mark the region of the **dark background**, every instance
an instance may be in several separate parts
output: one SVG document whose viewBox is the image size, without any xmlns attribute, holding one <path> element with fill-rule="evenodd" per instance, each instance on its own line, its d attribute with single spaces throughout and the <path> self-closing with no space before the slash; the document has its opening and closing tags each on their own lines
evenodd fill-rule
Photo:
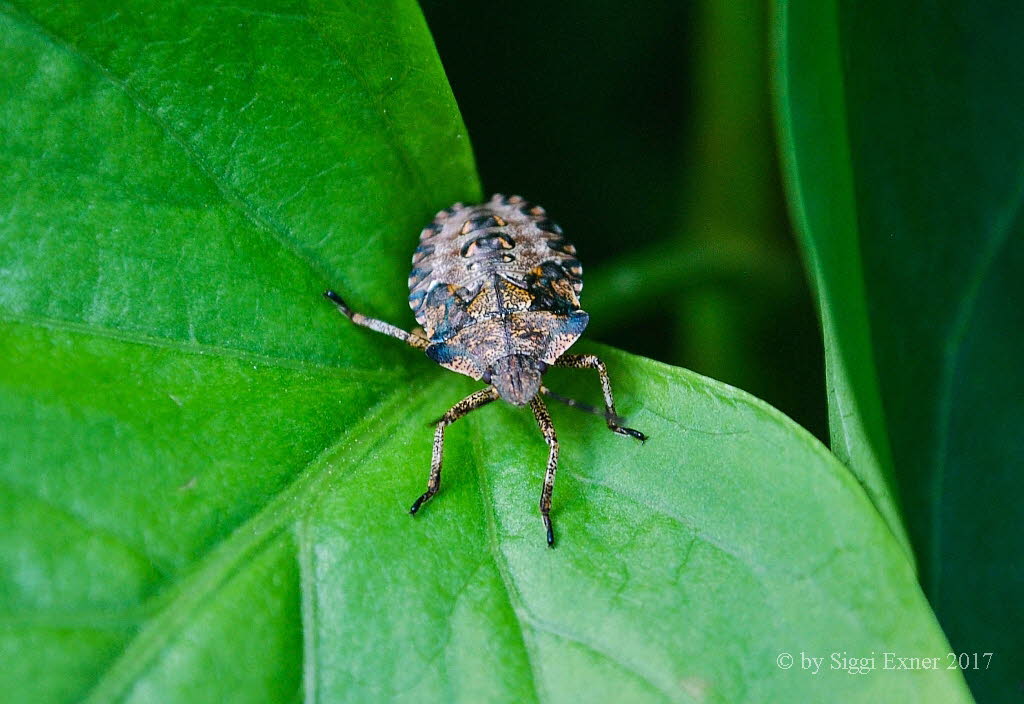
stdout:
<svg viewBox="0 0 1024 704">
<path fill-rule="evenodd" d="M 745 389 L 775 405 L 823 440 L 827 435 L 821 340 L 811 295 L 788 222 L 781 189 L 771 112 L 767 43 L 767 6 L 756 0 L 683 2 L 655 1 L 632 7 L 606 1 L 565 4 L 525 0 L 513 3 L 423 0 L 423 8 L 470 134 L 485 192 L 516 193 L 543 205 L 577 245 L 584 268 L 583 307 L 592 315 L 588 336 L 638 354 L 685 367 Z"/>
</svg>

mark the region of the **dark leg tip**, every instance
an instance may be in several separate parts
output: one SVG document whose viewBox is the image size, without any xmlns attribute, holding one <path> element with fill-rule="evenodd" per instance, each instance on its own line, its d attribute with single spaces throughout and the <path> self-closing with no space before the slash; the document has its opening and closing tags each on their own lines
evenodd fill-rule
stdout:
<svg viewBox="0 0 1024 704">
<path fill-rule="evenodd" d="M 548 515 L 542 515 L 546 531 L 546 538 L 547 544 L 549 548 L 554 548 L 554 538 L 552 524 Z"/>
<path fill-rule="evenodd" d="M 433 494 L 428 491 L 423 494 L 418 498 L 414 502 L 409 511 L 410 515 L 415 516 L 419 510 L 422 504 L 431 498 Z"/>
<path fill-rule="evenodd" d="M 350 311 L 346 303 L 337 293 L 329 289 L 323 292 L 323 296 L 337 305 L 346 315 L 350 315 Z"/>
<path fill-rule="evenodd" d="M 647 436 L 641 432 L 635 429 L 618 426 L 614 426 L 612 429 L 617 433 L 629 436 L 639 440 L 642 445 L 647 441 Z"/>
</svg>

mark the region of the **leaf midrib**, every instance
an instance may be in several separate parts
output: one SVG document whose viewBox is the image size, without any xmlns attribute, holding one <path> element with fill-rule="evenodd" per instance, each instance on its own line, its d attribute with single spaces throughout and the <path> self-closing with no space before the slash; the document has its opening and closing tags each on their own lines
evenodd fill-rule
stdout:
<svg viewBox="0 0 1024 704">
<path fill-rule="evenodd" d="M 580 636 L 569 632 L 539 618 L 526 607 L 508 562 L 501 550 L 496 513 L 496 504 L 484 469 L 486 464 L 482 444 L 483 434 L 479 427 L 479 420 L 474 418 L 469 424 L 479 490 L 485 513 L 487 540 L 490 555 L 500 578 L 505 596 L 518 628 L 521 642 L 530 671 L 530 684 L 537 702 L 554 701 L 553 697 L 543 696 L 539 676 L 539 662 L 543 660 L 529 633 L 533 629 L 574 643 L 633 676 L 653 691 L 671 701 L 677 700 L 666 690 L 629 664 L 616 658 L 610 653 L 588 642 Z M 537 437 L 540 444 L 544 443 L 538 430 Z M 537 546 L 541 550 L 547 549 Z"/>
<path fill-rule="evenodd" d="M 525 608 L 506 561 L 502 555 L 498 541 L 498 534 L 493 497 L 483 469 L 484 459 L 480 441 L 480 434 L 475 423 L 470 422 L 469 432 L 475 460 L 474 466 L 478 480 L 479 491 L 485 508 L 487 543 L 496 569 L 499 574 L 506 598 L 518 628 L 521 643 L 526 657 L 530 675 L 530 685 L 536 702 L 547 701 L 541 695 L 538 682 L 535 646 L 529 642 L 524 618 Z"/>
<path fill-rule="evenodd" d="M 345 471 L 355 471 L 362 459 L 391 435 L 391 428 L 404 420 L 404 415 L 393 411 L 420 403 L 440 382 L 436 380 L 409 394 L 406 389 L 397 388 L 369 410 L 359 423 L 347 429 L 335 443 L 323 451 L 300 472 L 293 481 L 195 562 L 192 571 L 157 598 L 162 604 L 100 677 L 84 701 L 96 704 L 114 701 L 152 666 L 164 647 L 177 635 L 193 613 L 209 602 L 209 597 L 235 573 L 246 557 L 258 551 L 314 506 L 334 474 L 334 458 L 341 458 Z"/>
<path fill-rule="evenodd" d="M 522 644 L 530 668 L 531 684 L 537 702 L 554 700 L 542 696 L 538 678 L 539 670 L 538 661 L 544 660 L 537 652 L 527 631 L 534 630 L 541 631 L 576 644 L 633 676 L 651 690 L 671 701 L 680 701 L 674 694 L 686 695 L 685 691 L 663 687 L 633 665 L 617 658 L 613 654 L 558 626 L 539 618 L 526 607 L 508 562 L 500 547 L 495 501 L 486 474 L 482 438 L 486 436 L 479 428 L 480 421 L 475 418 L 470 421 L 470 431 L 480 494 L 486 514 L 488 546 L 495 566 L 500 576 L 506 597 L 519 629 Z M 691 525 L 679 517 L 666 513 L 612 487 L 585 478 L 563 469 L 562 474 L 567 473 L 587 483 L 593 483 L 610 492 L 628 500 L 655 514 L 664 515 L 694 532 L 696 539 L 700 539 L 730 555 L 749 568 L 746 562 L 731 552 L 718 546 L 714 541 L 702 538 Z M 517 414 L 516 419 L 521 424 L 536 429 L 523 414 Z M 545 445 L 538 429 L 536 433 L 538 444 Z M 696 701 L 687 696 L 686 702 Z"/>
</svg>

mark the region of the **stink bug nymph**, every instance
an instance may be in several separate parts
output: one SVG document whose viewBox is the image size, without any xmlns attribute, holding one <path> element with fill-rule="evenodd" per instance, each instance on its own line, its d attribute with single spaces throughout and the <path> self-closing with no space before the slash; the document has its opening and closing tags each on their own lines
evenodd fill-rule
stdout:
<svg viewBox="0 0 1024 704">
<path fill-rule="evenodd" d="M 440 212 L 421 233 L 419 246 L 414 251 L 409 279 L 409 303 L 421 328 L 410 333 L 387 323 L 352 311 L 338 294 L 328 289 L 324 294 L 354 323 L 404 341 L 442 366 L 489 384 L 451 407 L 436 423 L 430 473 L 426 491 L 410 507 L 413 515 L 439 490 L 444 428 L 470 412 L 500 398 L 516 406 L 530 406 L 550 451 L 539 505 L 549 547 L 555 540 L 549 515 L 559 449 L 554 427 L 541 395 L 546 395 L 575 407 L 603 415 L 610 430 L 645 441 L 644 433 L 620 425 L 605 364 L 596 356 L 564 353 L 581 336 L 590 318 L 580 307 L 578 296 L 582 289 L 582 271 L 575 249 L 541 207 L 529 203 L 520 197 L 496 194 L 486 203 L 469 207 L 459 202 Z M 541 383 L 548 366 L 595 369 L 598 373 L 605 404 L 604 412 L 553 393 Z"/>
</svg>

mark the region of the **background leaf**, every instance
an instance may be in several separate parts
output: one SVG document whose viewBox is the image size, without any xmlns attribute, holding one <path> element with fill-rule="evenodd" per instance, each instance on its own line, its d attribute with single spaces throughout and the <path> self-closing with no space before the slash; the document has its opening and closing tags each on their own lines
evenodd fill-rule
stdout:
<svg viewBox="0 0 1024 704">
<path fill-rule="evenodd" d="M 917 550 L 922 582 L 956 650 L 996 652 L 991 671 L 967 672 L 973 687 L 986 701 L 1015 700 L 1019 691 L 1024 620 L 1019 591 L 1024 574 L 1016 559 L 1024 548 L 1017 518 L 1024 490 L 1020 468 L 1024 450 L 1024 385 L 1018 363 L 1024 343 L 1023 290 L 1017 275 L 1024 260 L 1020 207 L 1024 191 L 1024 63 L 1018 39 L 1024 29 L 1024 10 L 999 3 L 780 3 L 778 23 L 780 118 L 794 208 L 817 285 L 826 340 L 833 447 L 868 484 L 882 486 L 890 446 L 911 537 Z"/>
<path fill-rule="evenodd" d="M 228 6 L 139 2 L 111 11 L 107 5 L 3 4 L 0 15 L 4 128 L 0 306 L 0 396 L 2 491 L 0 686 L 17 701 L 341 701 L 392 697 L 713 701 L 896 697 L 902 701 L 967 700 L 957 671 L 810 674 L 776 666 L 779 652 L 942 655 L 948 649 L 900 548 L 850 473 L 805 432 L 763 403 L 718 382 L 605 348 L 624 414 L 652 436 L 644 448 L 607 432 L 597 420 L 554 409 L 564 451 L 554 510 L 560 548 L 547 551 L 535 509 L 545 449 L 528 416 L 502 404 L 487 408 L 450 431 L 445 490 L 415 521 L 404 513 L 426 477 L 431 417 L 476 386 L 388 340 L 347 324 L 318 294 L 327 284 L 341 288 L 359 308 L 406 324 L 404 270 L 416 232 L 438 206 L 480 195 L 463 129 L 418 10 L 413 4 Z M 551 385 L 593 400 L 597 380 L 561 372 Z"/>
<path fill-rule="evenodd" d="M 777 3 L 775 29 L 776 72 L 780 136 L 793 214 L 817 298 L 824 338 L 826 387 L 829 401 L 830 449 L 852 469 L 909 554 L 910 548 L 900 513 L 882 408 L 878 395 L 856 233 L 856 213 L 851 183 L 849 146 L 845 140 L 846 121 L 833 3 Z"/>
</svg>

